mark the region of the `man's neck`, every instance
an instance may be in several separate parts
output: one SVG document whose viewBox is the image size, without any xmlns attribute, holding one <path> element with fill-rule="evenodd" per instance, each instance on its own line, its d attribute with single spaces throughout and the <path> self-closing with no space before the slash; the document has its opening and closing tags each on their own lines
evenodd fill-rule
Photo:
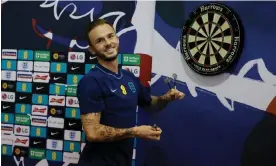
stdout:
<svg viewBox="0 0 276 166">
<path fill-rule="evenodd" d="M 118 74 L 118 62 L 117 57 L 115 60 L 111 61 L 105 61 L 98 59 L 98 63 L 102 65 L 104 67 L 117 74 Z"/>
</svg>

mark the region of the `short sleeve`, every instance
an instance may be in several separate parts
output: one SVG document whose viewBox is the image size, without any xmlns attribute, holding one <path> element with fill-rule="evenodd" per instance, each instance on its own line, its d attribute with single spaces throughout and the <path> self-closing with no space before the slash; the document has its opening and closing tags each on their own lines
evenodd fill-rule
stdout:
<svg viewBox="0 0 276 166">
<path fill-rule="evenodd" d="M 143 86 L 140 81 L 139 78 L 135 77 L 138 87 L 139 92 L 138 97 L 138 105 L 142 107 L 148 106 L 150 105 L 152 100 L 150 92 L 150 89 Z"/>
<path fill-rule="evenodd" d="M 102 96 L 102 93 L 98 83 L 95 78 L 87 76 L 85 77 L 83 77 L 78 84 L 77 91 L 77 95 L 79 102 L 80 113 L 83 114 L 91 113 L 95 112 L 99 112 L 103 111 L 105 107 L 104 104 Z"/>
</svg>

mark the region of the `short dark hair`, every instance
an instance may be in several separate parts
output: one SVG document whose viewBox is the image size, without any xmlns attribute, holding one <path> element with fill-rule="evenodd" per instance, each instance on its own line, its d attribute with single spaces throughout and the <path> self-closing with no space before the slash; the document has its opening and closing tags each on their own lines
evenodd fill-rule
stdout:
<svg viewBox="0 0 276 166">
<path fill-rule="evenodd" d="M 107 20 L 103 19 L 97 19 L 89 23 L 86 29 L 86 34 L 87 40 L 89 45 L 92 46 L 92 44 L 89 37 L 89 34 L 91 31 L 92 30 L 96 27 L 100 25 L 107 24 L 111 26 L 113 29 L 113 25 L 110 24 Z"/>
</svg>

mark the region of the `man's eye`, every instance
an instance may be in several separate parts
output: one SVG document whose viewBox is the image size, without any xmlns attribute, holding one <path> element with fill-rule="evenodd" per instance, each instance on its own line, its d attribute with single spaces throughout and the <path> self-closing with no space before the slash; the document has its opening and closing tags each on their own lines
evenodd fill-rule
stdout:
<svg viewBox="0 0 276 166">
<path fill-rule="evenodd" d="M 103 41 L 104 40 L 101 39 L 97 40 L 97 43 L 99 43 Z"/>
</svg>

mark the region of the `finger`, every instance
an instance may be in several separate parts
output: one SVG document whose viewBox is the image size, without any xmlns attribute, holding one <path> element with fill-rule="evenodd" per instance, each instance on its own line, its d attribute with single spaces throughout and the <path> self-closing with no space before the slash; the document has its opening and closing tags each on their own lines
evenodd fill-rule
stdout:
<svg viewBox="0 0 276 166">
<path fill-rule="evenodd" d="M 162 134 L 162 129 L 159 127 L 157 127 L 156 130 L 161 132 Z"/>
<path fill-rule="evenodd" d="M 182 99 L 184 96 L 185 95 L 181 92 L 179 92 L 178 95 L 178 99 Z"/>
<path fill-rule="evenodd" d="M 157 127 L 152 130 L 153 132 L 153 134 L 161 134 L 162 132 L 161 128 Z"/>
<path fill-rule="evenodd" d="M 151 129 L 151 130 L 156 131 L 160 130 L 159 129 L 157 126 L 153 126 Z"/>
<path fill-rule="evenodd" d="M 156 141 L 160 140 L 160 136 L 149 136 L 148 139 L 152 140 L 156 140 Z"/>
<path fill-rule="evenodd" d="M 158 141 L 160 140 L 160 135 L 159 137 L 155 137 L 155 139 L 153 140 Z"/>
<path fill-rule="evenodd" d="M 161 129 L 159 130 L 157 132 L 157 130 L 152 133 L 154 135 L 160 135 L 162 133 Z"/>
<path fill-rule="evenodd" d="M 169 97 L 173 97 L 175 94 L 176 93 L 172 91 L 169 93 Z"/>
<path fill-rule="evenodd" d="M 177 90 L 175 93 L 176 93 L 175 96 L 176 99 L 180 99 L 185 95 L 183 93 Z"/>
<path fill-rule="evenodd" d="M 174 99 L 178 99 L 179 97 L 179 93 L 178 95 L 177 91 L 173 97 Z"/>
<path fill-rule="evenodd" d="M 153 131 L 152 133 L 149 134 L 152 136 L 160 136 L 162 132 L 161 130 L 157 131 Z"/>
<path fill-rule="evenodd" d="M 153 131 L 157 131 L 158 126 L 157 128 L 157 126 L 152 126 L 151 129 Z"/>
<path fill-rule="evenodd" d="M 175 95 L 177 91 L 176 89 L 171 89 L 170 94 L 171 95 Z"/>
<path fill-rule="evenodd" d="M 180 95 L 180 93 L 179 92 L 175 92 L 175 97 L 174 95 L 175 99 L 179 99 Z"/>
<path fill-rule="evenodd" d="M 172 99 L 176 99 L 178 94 L 175 90 L 174 93 L 173 91 L 170 95 Z"/>
<path fill-rule="evenodd" d="M 180 99 L 183 99 L 185 95 L 186 94 L 182 93 Z"/>
</svg>

